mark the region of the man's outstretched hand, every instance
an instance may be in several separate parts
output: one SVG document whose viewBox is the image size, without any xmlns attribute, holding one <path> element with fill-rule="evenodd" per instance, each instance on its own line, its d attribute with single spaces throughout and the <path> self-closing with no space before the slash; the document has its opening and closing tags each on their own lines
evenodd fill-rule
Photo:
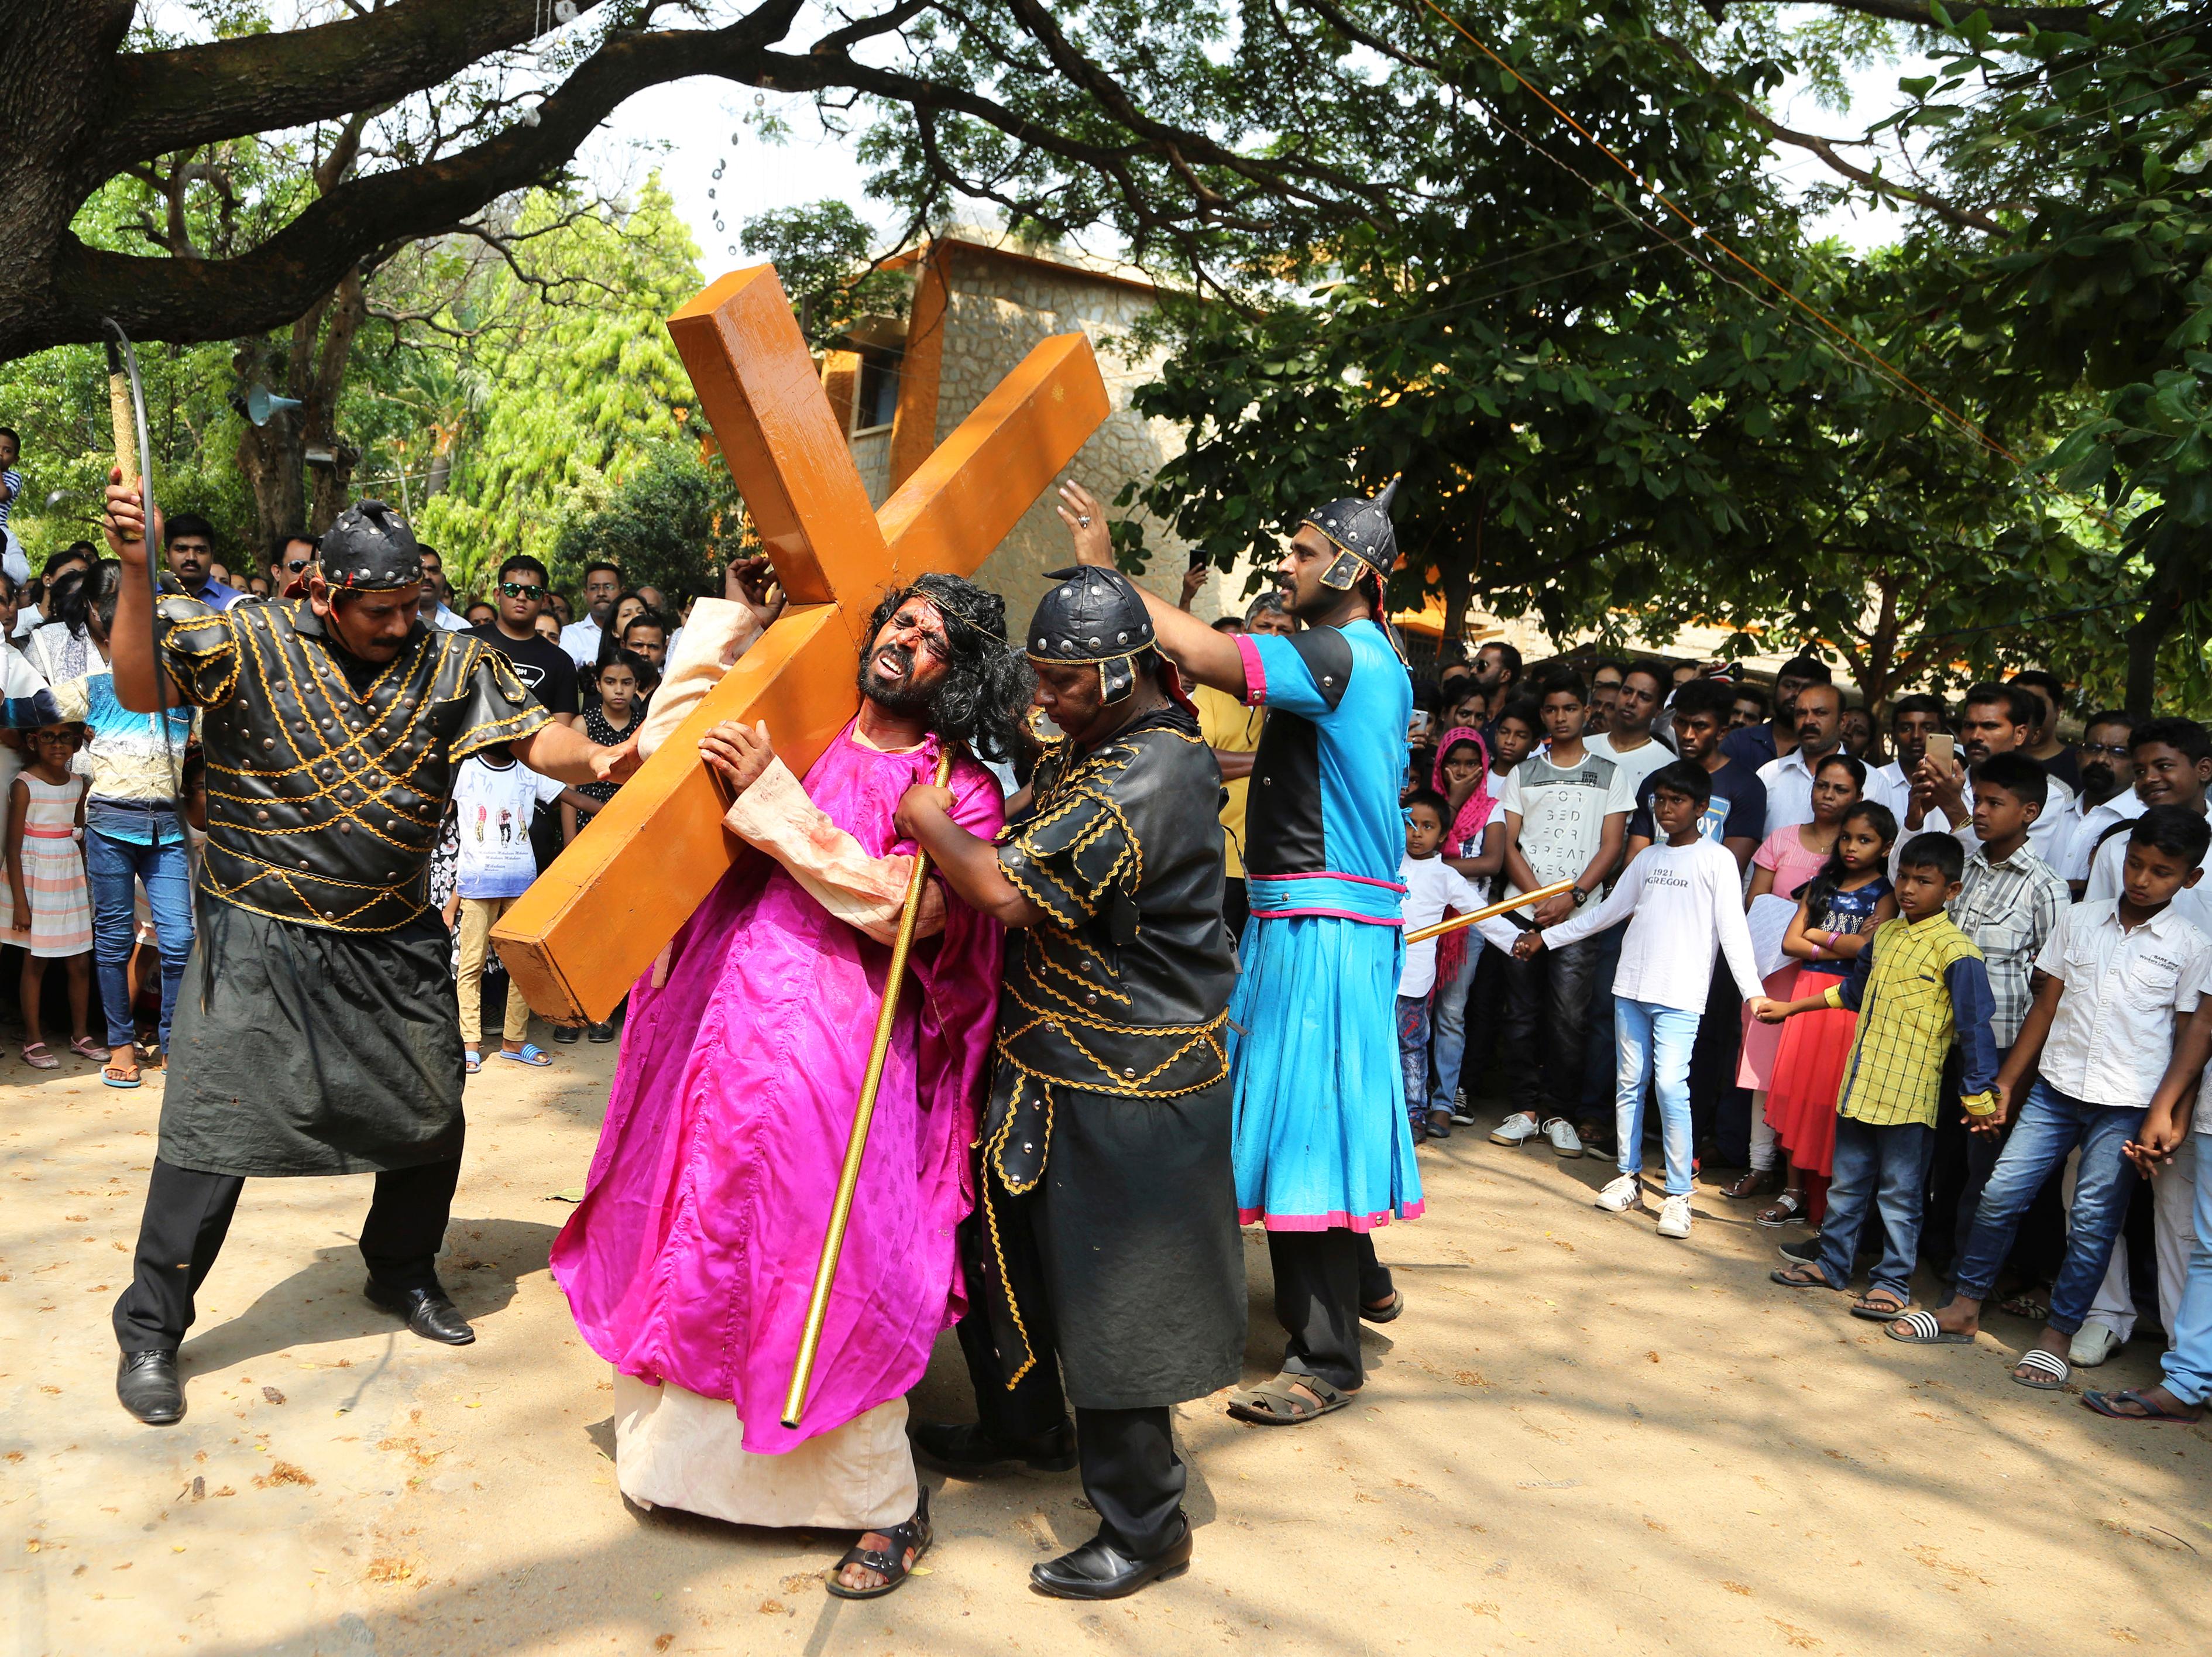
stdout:
<svg viewBox="0 0 2212 1657">
<path fill-rule="evenodd" d="M 1078 564 L 1109 569 L 1114 567 L 1111 539 L 1102 502 L 1086 489 L 1071 480 L 1061 484 L 1056 510 L 1071 532 Z"/>
<path fill-rule="evenodd" d="M 763 721 L 749 729 L 739 722 L 726 721 L 711 728 L 699 741 L 702 756 L 731 786 L 734 795 L 741 795 L 765 771 L 775 756 Z"/>
<path fill-rule="evenodd" d="M 641 762 L 638 752 L 638 737 L 635 734 L 621 744 L 600 749 L 592 758 L 592 765 L 599 781 L 619 783 L 627 781 L 638 769 Z"/>
<path fill-rule="evenodd" d="M 143 570 L 148 563 L 143 499 L 138 487 L 124 485 L 120 467 L 111 467 L 105 493 L 106 512 L 102 526 L 104 537 L 112 554 L 128 568 Z M 161 520 L 157 513 L 155 525 L 157 539 Z"/>
</svg>

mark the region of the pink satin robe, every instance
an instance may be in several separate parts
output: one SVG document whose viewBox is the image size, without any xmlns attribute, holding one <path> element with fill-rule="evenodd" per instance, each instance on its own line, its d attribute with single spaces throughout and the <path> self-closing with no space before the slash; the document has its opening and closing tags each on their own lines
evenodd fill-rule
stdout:
<svg viewBox="0 0 2212 1657">
<path fill-rule="evenodd" d="M 623 1051 L 585 1197 L 554 1246 L 551 1265 L 587 1343 L 623 1373 L 734 1404 L 748 1452 L 778 1454 L 907 1392 L 923 1374 L 935 1337 L 965 1308 L 953 1230 L 973 1204 L 969 1160 L 994 1029 L 1002 941 L 999 926 L 953 899 L 944 904 L 944 932 L 915 945 L 808 1400 L 796 1433 L 779 1418 L 878 1014 L 890 949 L 828 911 L 782 864 L 756 850 L 739 861 L 675 938 L 663 988 L 647 973 L 633 990 Z M 805 777 L 805 795 L 872 859 L 915 851 L 893 829 L 893 811 L 908 785 L 933 780 L 939 745 L 890 755 L 856 741 L 849 725 Z M 971 758 L 952 766 L 953 817 L 974 835 L 993 837 L 1004 819 L 999 783 Z"/>
</svg>

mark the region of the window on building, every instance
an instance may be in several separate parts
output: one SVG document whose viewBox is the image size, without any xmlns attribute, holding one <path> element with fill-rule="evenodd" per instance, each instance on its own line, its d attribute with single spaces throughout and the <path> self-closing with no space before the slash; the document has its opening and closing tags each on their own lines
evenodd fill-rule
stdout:
<svg viewBox="0 0 2212 1657">
<path fill-rule="evenodd" d="M 902 353 L 870 349 L 863 353 L 855 409 L 855 430 L 865 430 L 892 424 L 897 403 Z"/>
</svg>

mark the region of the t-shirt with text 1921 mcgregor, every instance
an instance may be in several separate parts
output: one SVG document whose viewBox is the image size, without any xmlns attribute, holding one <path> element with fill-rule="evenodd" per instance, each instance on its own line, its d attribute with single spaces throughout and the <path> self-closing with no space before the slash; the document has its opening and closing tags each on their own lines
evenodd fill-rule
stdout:
<svg viewBox="0 0 2212 1657">
<path fill-rule="evenodd" d="M 1532 755 L 1517 765 L 1507 777 L 1498 809 L 1502 813 L 1517 813 L 1522 819 L 1518 848 L 1541 885 L 1581 875 L 1598 851 L 1607 815 L 1629 813 L 1634 803 L 1626 771 L 1614 761 L 1587 752 L 1572 766 L 1556 765 L 1547 755 Z M 1516 895 L 1522 888 L 1509 884 L 1507 896 Z"/>
</svg>

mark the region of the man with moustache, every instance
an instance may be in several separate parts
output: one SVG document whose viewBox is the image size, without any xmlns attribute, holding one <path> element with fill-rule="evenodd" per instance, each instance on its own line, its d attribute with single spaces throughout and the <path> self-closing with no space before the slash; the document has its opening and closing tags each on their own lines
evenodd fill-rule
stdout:
<svg viewBox="0 0 2212 1657">
<path fill-rule="evenodd" d="M 1765 722 L 1730 731 L 1723 740 L 1723 752 L 1730 758 L 1758 770 L 1775 759 L 1787 756 L 1801 738 L 1795 707 L 1800 691 L 1809 684 L 1831 684 L 1832 676 L 1829 667 L 1816 656 L 1800 655 L 1785 662 L 1777 670 L 1774 686 L 1774 716 Z"/>
<path fill-rule="evenodd" d="M 2136 721 L 2124 710 L 2104 710 L 2089 717 L 2077 753 L 2081 793 L 2061 814 L 2061 824 L 2055 838 L 2057 861 L 2053 864 L 2078 902 L 2085 892 L 2092 860 L 2110 829 L 2140 815 L 2147 807 L 2136 791 L 2136 769 L 2130 744 Z"/>
<path fill-rule="evenodd" d="M 1842 692 L 1831 683 L 1810 683 L 1797 689 L 1794 706 L 1798 742 L 1787 754 L 1762 765 L 1757 774 L 1769 793 L 1765 825 L 1767 833 L 1813 820 L 1813 777 L 1820 761 L 1841 748 Z"/>
</svg>

